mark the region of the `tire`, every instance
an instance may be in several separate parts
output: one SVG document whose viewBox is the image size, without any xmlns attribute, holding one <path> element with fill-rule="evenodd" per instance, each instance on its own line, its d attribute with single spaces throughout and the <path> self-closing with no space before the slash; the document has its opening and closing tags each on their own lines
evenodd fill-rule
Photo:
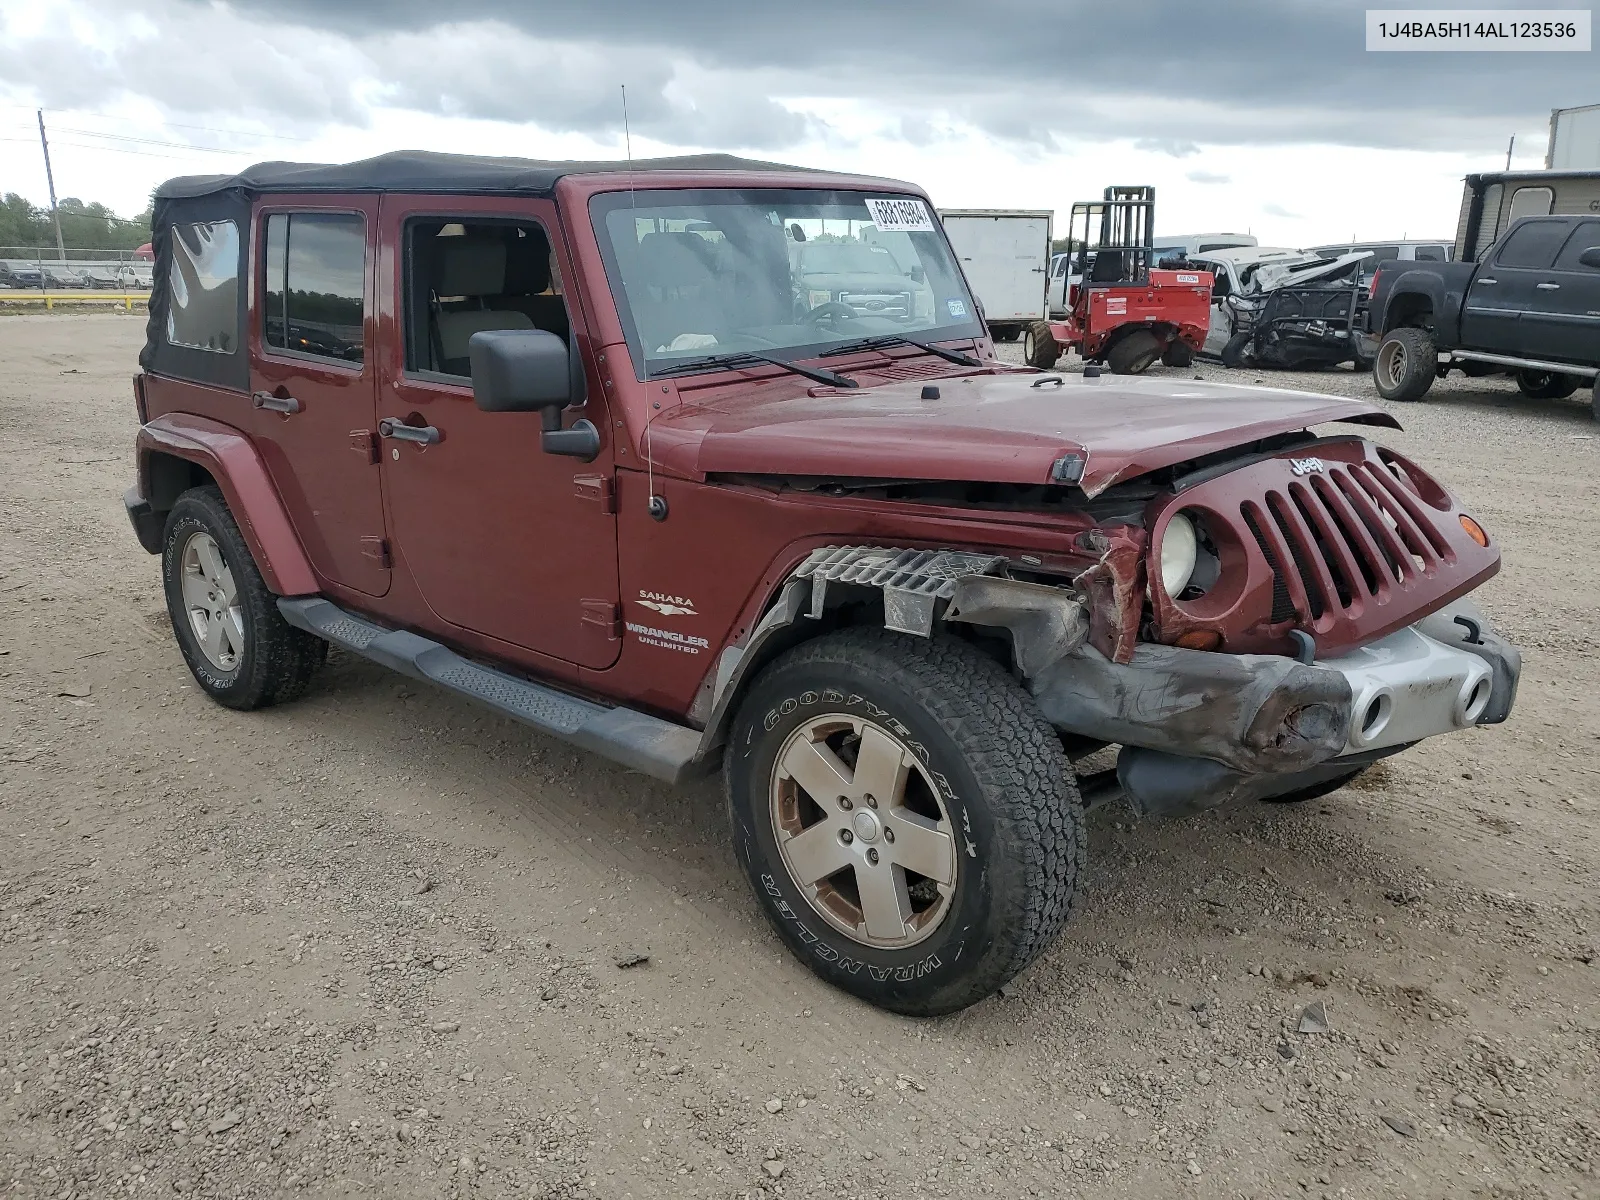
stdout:
<svg viewBox="0 0 1600 1200">
<path fill-rule="evenodd" d="M 1373 367 L 1373 379 L 1379 395 L 1384 399 L 1399 402 L 1417 402 L 1425 396 L 1437 376 L 1437 353 L 1433 339 L 1428 330 L 1412 327 L 1401 327 L 1390 331 L 1381 341 Z"/>
<path fill-rule="evenodd" d="M 1291 792 L 1276 796 L 1263 797 L 1260 802 L 1276 804 L 1302 803 L 1324 797 L 1345 786 L 1367 769 L 1368 764 L 1354 768 L 1338 777 Z"/>
<path fill-rule="evenodd" d="M 1037 369 L 1046 370 L 1053 368 L 1063 352 L 1048 323 L 1044 321 L 1036 321 L 1029 324 L 1024 332 L 1024 357 L 1026 362 Z"/>
<path fill-rule="evenodd" d="M 208 695 L 226 707 L 249 711 L 301 696 L 327 652 L 327 643 L 285 623 L 218 488 L 207 485 L 182 493 L 167 518 L 162 559 L 163 584 L 174 635 L 194 678 Z M 213 638 L 202 638 L 201 629 L 217 632 Z M 216 603 L 209 617 L 203 606 Z"/>
<path fill-rule="evenodd" d="M 990 333 L 993 340 L 999 343 L 1014 343 L 1022 336 L 1022 326 L 1014 324 L 997 324 L 990 327 Z"/>
<path fill-rule="evenodd" d="M 1234 369 L 1248 368 L 1254 365 L 1252 356 L 1249 351 L 1253 335 L 1247 332 L 1240 332 L 1232 335 L 1224 345 L 1220 353 L 1220 358 L 1224 366 Z"/>
<path fill-rule="evenodd" d="M 1075 780 L 1059 739 L 1030 698 L 998 663 L 958 642 L 937 642 L 878 629 L 854 629 L 826 636 L 793 649 L 762 671 L 735 716 L 724 761 L 725 789 L 736 853 L 770 922 L 792 951 L 822 979 L 879 1007 L 910 1016 L 932 1016 L 958 1011 L 990 995 L 1041 954 L 1066 921 L 1083 877 L 1086 839 Z M 876 760 L 871 773 L 899 798 L 880 806 L 857 780 L 869 750 Z M 907 853 L 954 876 L 944 888 L 889 857 Z M 871 906 L 861 899 L 859 879 L 887 880 L 896 903 Z M 817 779 L 819 794 L 837 786 L 855 798 L 815 795 L 797 782 L 799 774 Z M 818 739 L 831 755 L 813 757 Z M 814 776 L 816 761 L 835 764 Z M 874 934 L 869 908 L 881 918 Z M 831 876 L 815 874 L 843 862 Z M 820 831 L 808 847 L 799 840 Z"/>
<path fill-rule="evenodd" d="M 1130 375 L 1143 373 L 1147 368 L 1160 359 L 1162 348 L 1161 339 L 1150 330 L 1139 329 L 1122 336 L 1107 352 L 1106 361 L 1111 373 L 1119 375 Z"/>
<path fill-rule="evenodd" d="M 1193 349 L 1186 343 L 1174 337 L 1164 348 L 1161 355 L 1161 361 L 1163 365 L 1173 368 L 1187 368 L 1193 365 L 1194 355 Z"/>
<path fill-rule="evenodd" d="M 1580 377 L 1559 373 L 1539 370 L 1526 369 L 1516 372 L 1516 382 L 1523 395 L 1531 399 L 1563 399 L 1574 394 L 1580 385 Z"/>
<path fill-rule="evenodd" d="M 1600 422 L 1600 377 L 1597 377 L 1593 383 L 1591 394 L 1591 416 L 1595 421 Z"/>
</svg>

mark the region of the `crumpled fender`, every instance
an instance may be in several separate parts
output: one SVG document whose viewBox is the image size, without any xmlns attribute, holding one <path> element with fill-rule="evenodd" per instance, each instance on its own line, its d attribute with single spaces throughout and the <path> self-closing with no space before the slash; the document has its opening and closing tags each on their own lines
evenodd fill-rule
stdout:
<svg viewBox="0 0 1600 1200">
<path fill-rule="evenodd" d="M 137 436 L 138 491 L 158 512 L 170 509 L 177 496 L 165 494 L 153 468 L 156 455 L 168 455 L 202 466 L 217 482 L 269 589 L 280 596 L 315 595 L 321 588 L 261 458 L 245 433 L 210 418 L 168 413 L 142 426 Z"/>
</svg>

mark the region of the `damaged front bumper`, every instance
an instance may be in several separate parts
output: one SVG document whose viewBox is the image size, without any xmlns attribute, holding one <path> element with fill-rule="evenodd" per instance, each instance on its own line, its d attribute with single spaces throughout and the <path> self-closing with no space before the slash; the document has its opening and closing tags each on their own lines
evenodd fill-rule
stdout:
<svg viewBox="0 0 1600 1200">
<path fill-rule="evenodd" d="M 1421 621 L 1347 654 L 1306 664 L 1278 656 L 1225 654 L 1141 644 L 1128 664 L 1112 663 L 1088 644 L 1054 662 L 1029 681 L 1045 718 L 1062 731 L 1122 746 L 1117 773 L 1124 793 L 1145 813 L 1170 813 L 1210 807 L 1235 799 L 1281 796 L 1325 784 L 1429 736 L 1505 720 L 1514 702 L 1520 667 L 1520 653 L 1492 632 L 1474 606 L 1460 600 Z"/>
</svg>

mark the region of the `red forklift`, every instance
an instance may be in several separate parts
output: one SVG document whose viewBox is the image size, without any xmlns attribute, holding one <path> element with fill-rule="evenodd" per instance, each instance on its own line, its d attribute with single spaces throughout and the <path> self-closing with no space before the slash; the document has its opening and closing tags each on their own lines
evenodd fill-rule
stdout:
<svg viewBox="0 0 1600 1200">
<path fill-rule="evenodd" d="M 1177 263 L 1153 263 L 1154 187 L 1142 186 L 1108 186 L 1101 201 L 1074 203 L 1069 226 L 1069 268 L 1049 291 L 1049 319 L 1033 322 L 1025 332 L 1024 354 L 1029 365 L 1049 370 L 1068 349 L 1075 349 L 1087 363 L 1105 363 L 1114 374 L 1139 374 L 1158 360 L 1171 367 L 1186 367 L 1204 344 L 1210 320 L 1212 274 Z"/>
</svg>

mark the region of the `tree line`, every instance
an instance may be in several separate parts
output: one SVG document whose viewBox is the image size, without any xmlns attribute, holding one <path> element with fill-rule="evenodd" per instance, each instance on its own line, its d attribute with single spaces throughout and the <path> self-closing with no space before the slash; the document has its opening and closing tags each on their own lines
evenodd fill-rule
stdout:
<svg viewBox="0 0 1600 1200">
<path fill-rule="evenodd" d="M 133 250 L 151 239 L 151 207 L 133 218 L 122 218 L 104 204 L 68 197 L 58 202 L 63 242 L 69 249 Z M 19 194 L 12 192 L 0 197 L 0 247 L 27 247 L 54 248 L 56 241 L 55 226 L 50 209 L 33 204 Z"/>
</svg>

